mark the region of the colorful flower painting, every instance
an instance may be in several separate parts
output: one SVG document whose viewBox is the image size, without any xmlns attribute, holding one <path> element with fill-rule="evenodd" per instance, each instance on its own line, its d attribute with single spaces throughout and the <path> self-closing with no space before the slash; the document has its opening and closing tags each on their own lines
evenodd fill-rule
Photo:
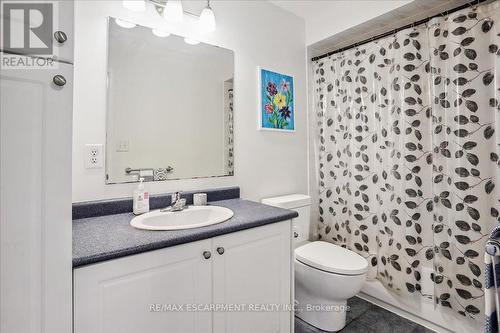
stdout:
<svg viewBox="0 0 500 333">
<path fill-rule="evenodd" d="M 272 129 L 288 131 L 292 131 L 295 129 L 294 118 L 294 105 L 293 82 L 293 77 L 262 69 L 260 69 L 260 80 L 261 84 L 260 89 L 261 98 L 260 113 L 260 129 Z"/>
</svg>

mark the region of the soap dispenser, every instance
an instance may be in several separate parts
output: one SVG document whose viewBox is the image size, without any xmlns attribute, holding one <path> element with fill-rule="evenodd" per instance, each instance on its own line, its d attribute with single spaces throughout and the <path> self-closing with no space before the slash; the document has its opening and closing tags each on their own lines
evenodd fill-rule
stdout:
<svg viewBox="0 0 500 333">
<path fill-rule="evenodd" d="M 144 178 L 140 177 L 140 182 L 136 190 L 134 190 L 133 201 L 133 214 L 138 215 L 149 212 L 149 193 L 144 190 Z"/>
</svg>

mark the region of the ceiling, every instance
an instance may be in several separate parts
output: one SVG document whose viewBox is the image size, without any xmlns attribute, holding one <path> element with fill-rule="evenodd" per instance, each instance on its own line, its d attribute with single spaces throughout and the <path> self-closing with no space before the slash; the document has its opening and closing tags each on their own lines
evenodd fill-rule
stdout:
<svg viewBox="0 0 500 333">
<path fill-rule="evenodd" d="M 357 4 L 366 5 L 374 4 L 381 5 L 385 2 L 398 2 L 407 3 L 413 0 L 400 1 L 394 0 L 270 0 L 268 1 L 286 10 L 291 12 L 297 16 L 303 18 L 304 20 L 311 21 L 317 19 L 323 12 L 334 12 L 345 4 L 352 6 Z"/>
<path fill-rule="evenodd" d="M 326 53 L 364 40 L 454 8 L 469 2 L 471 0 L 415 0 L 411 1 L 383 0 L 355 0 L 351 1 L 337 0 L 312 0 L 308 1 L 298 0 L 269 0 L 274 4 L 304 19 L 306 28 L 306 42 L 311 57 L 319 56 Z"/>
<path fill-rule="evenodd" d="M 304 20 L 306 28 L 306 45 L 310 45 L 340 32 L 361 23 L 383 14 L 410 2 L 412 0 L 364 0 L 362 1 L 348 0 L 270 0 L 270 2 L 296 15 Z"/>
</svg>

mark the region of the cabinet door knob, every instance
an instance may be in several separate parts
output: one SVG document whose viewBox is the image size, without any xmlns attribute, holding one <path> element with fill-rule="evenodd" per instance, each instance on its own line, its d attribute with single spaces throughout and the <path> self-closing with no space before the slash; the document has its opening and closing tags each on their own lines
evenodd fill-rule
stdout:
<svg viewBox="0 0 500 333">
<path fill-rule="evenodd" d="M 224 250 L 225 251 L 223 247 L 218 247 L 217 250 L 218 254 L 220 255 L 224 254 Z"/>
<path fill-rule="evenodd" d="M 54 37 L 57 42 L 61 44 L 67 41 L 67 35 L 62 31 L 58 31 L 54 32 Z"/>
<path fill-rule="evenodd" d="M 204 250 L 203 255 L 205 259 L 210 259 L 211 255 L 211 252 L 209 251 L 205 251 Z"/>
<path fill-rule="evenodd" d="M 61 75 L 55 75 L 53 78 L 53 83 L 58 86 L 62 87 L 63 86 L 67 83 L 65 77 Z"/>
</svg>

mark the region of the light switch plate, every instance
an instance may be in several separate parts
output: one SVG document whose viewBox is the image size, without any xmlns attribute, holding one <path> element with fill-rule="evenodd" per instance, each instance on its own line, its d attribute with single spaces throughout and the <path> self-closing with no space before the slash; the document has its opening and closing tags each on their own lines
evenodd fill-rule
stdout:
<svg viewBox="0 0 500 333">
<path fill-rule="evenodd" d="M 85 153 L 85 168 L 87 169 L 98 168 L 102 168 L 104 163 L 103 162 L 104 157 L 103 152 L 103 145 L 101 144 L 86 144 L 84 149 Z"/>
<path fill-rule="evenodd" d="M 118 142 L 116 148 L 116 152 L 128 152 L 129 150 L 129 141 L 127 140 L 122 140 Z"/>
</svg>

